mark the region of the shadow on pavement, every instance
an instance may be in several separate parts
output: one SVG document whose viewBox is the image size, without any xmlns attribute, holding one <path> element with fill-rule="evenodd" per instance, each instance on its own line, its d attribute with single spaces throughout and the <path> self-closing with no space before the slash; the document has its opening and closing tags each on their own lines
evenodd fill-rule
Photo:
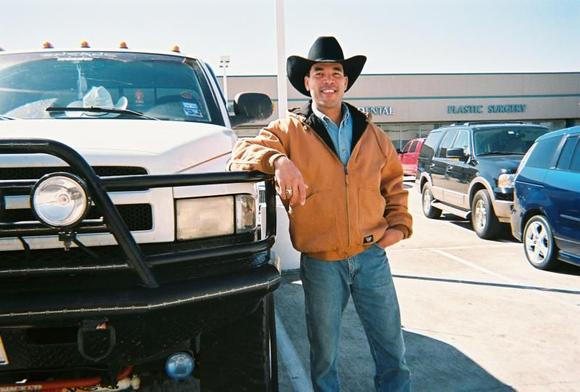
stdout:
<svg viewBox="0 0 580 392">
<path fill-rule="evenodd" d="M 451 345 L 433 338 L 409 331 L 403 331 L 407 349 L 407 360 L 412 372 L 413 391 L 513 391 L 514 389 L 504 384 L 486 371 L 475 362 Z M 352 302 L 350 300 L 343 316 L 339 354 L 339 369 L 341 380 L 341 391 L 345 392 L 374 391 L 374 366 L 366 338 Z M 284 274 L 284 282 L 276 292 L 276 311 L 304 370 L 305 374 L 309 376 L 309 351 L 304 318 L 303 291 L 299 284 L 290 283 L 299 279 L 295 270 Z M 279 351 L 279 370 L 280 392 L 296 391 L 289 376 L 290 372 L 286 365 L 287 360 L 281 356 Z"/>
<path fill-rule="evenodd" d="M 459 216 L 447 213 L 445 213 L 438 219 L 449 222 L 460 228 L 470 231 L 475 233 L 472 226 L 471 220 L 460 217 Z M 511 231 L 509 224 L 504 224 L 501 228 L 497 239 L 491 241 L 504 242 L 519 242 L 512 236 Z"/>
<path fill-rule="evenodd" d="M 548 273 L 564 274 L 569 275 L 573 275 L 580 276 L 580 266 L 575 265 L 563 262 L 562 263 L 558 268 L 553 271 L 545 271 Z"/>
<path fill-rule="evenodd" d="M 498 380 L 486 371 L 475 362 L 451 345 L 435 339 L 422 335 L 405 331 L 404 336 L 407 348 L 407 360 L 412 372 L 413 388 L 416 391 L 513 391 L 516 390 Z"/>
</svg>

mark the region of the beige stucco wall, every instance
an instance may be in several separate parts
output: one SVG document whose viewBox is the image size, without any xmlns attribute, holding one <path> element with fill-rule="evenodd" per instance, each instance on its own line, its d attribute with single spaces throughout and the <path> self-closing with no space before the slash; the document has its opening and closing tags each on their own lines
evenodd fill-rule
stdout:
<svg viewBox="0 0 580 392">
<path fill-rule="evenodd" d="M 431 74 L 361 75 L 352 88 L 345 96 L 345 100 L 359 107 L 375 107 L 374 121 L 378 123 L 441 122 L 488 120 L 528 120 L 571 119 L 580 120 L 580 72 L 576 73 L 490 74 Z M 276 76 L 228 76 L 228 87 L 231 100 L 237 92 L 248 91 L 262 92 L 268 94 L 276 105 Z M 306 99 L 288 83 L 289 108 L 301 105 Z M 523 105 L 506 107 L 520 111 L 499 113 L 488 111 L 488 105 Z M 479 109 L 482 113 L 459 113 L 465 105 Z M 278 117 L 276 108 L 271 119 Z"/>
</svg>

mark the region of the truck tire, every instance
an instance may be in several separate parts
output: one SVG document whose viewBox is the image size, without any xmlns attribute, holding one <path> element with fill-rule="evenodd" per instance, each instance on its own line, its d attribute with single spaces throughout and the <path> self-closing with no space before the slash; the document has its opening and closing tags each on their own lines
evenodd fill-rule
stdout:
<svg viewBox="0 0 580 392">
<path fill-rule="evenodd" d="M 490 197 L 487 191 L 482 189 L 475 194 L 472 204 L 471 215 L 472 226 L 475 232 L 480 238 L 487 239 L 493 239 L 497 238 L 502 228 L 501 224 L 495 214 Z"/>
<path fill-rule="evenodd" d="M 440 217 L 442 213 L 442 210 L 434 207 L 431 204 L 434 198 L 431 189 L 429 182 L 426 182 L 423 187 L 421 194 L 422 210 L 425 216 L 432 219 L 436 219 Z"/>
<path fill-rule="evenodd" d="M 278 391 L 277 378 L 277 368 L 275 326 L 274 311 L 274 297 L 270 294 L 261 300 L 255 311 L 239 320 L 211 332 L 202 334 L 201 343 L 199 368 L 200 372 L 200 386 L 202 392 L 240 391 L 257 392 L 274 392 Z"/>
</svg>

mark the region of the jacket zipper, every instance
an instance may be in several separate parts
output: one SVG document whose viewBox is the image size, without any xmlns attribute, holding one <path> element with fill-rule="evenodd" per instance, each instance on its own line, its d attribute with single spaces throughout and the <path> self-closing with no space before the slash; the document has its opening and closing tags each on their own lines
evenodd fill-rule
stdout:
<svg viewBox="0 0 580 392">
<path fill-rule="evenodd" d="M 351 244 L 351 238 L 350 234 L 351 234 L 350 230 L 351 228 L 350 224 L 349 203 L 349 186 L 348 173 L 348 169 L 346 165 L 344 167 L 345 178 L 346 198 L 346 207 L 347 229 L 347 233 L 348 245 L 350 248 Z"/>
<path fill-rule="evenodd" d="M 305 125 L 312 130 L 311 131 L 327 149 L 335 158 L 343 168 L 345 176 L 345 193 L 346 215 L 347 223 L 346 227 L 347 235 L 347 247 L 351 247 L 350 224 L 350 219 L 348 198 L 348 170 L 347 166 L 343 164 L 339 157 L 336 154 L 312 128 L 308 125 Z"/>
</svg>

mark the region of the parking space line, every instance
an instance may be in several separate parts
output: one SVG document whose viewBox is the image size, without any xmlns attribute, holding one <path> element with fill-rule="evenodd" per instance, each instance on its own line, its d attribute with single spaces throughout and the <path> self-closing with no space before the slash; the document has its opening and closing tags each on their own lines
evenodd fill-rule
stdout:
<svg viewBox="0 0 580 392">
<path fill-rule="evenodd" d="M 495 277 L 505 281 L 512 284 L 519 285 L 521 284 L 515 280 L 503 275 L 480 266 L 474 263 L 457 256 L 451 254 L 442 250 L 436 249 L 432 249 L 432 252 L 439 254 L 467 266 L 484 273 Z M 577 310 L 579 306 L 560 300 L 549 295 L 545 292 L 541 291 L 534 291 L 535 294 L 543 296 L 552 301 L 571 308 Z"/>
<path fill-rule="evenodd" d="M 552 292 L 564 294 L 580 295 L 580 291 L 576 290 L 556 288 L 551 288 L 539 286 L 523 285 L 521 284 L 505 283 L 485 282 L 469 280 L 445 278 L 426 276 L 412 275 L 392 274 L 393 278 L 407 279 L 431 281 L 449 283 L 454 283 L 474 285 L 485 286 L 490 286 L 508 288 L 512 288 L 524 290 L 535 290 L 547 292 Z"/>
<path fill-rule="evenodd" d="M 294 391 L 301 392 L 307 392 L 314 391 L 310 380 L 306 373 L 294 346 L 291 341 L 282 322 L 276 313 L 275 317 L 277 340 L 278 349 L 282 360 L 284 363 L 291 383 Z"/>
<path fill-rule="evenodd" d="M 499 244 L 474 245 L 466 246 L 456 246 L 425 248 L 427 247 L 407 248 L 403 247 L 397 248 L 387 248 L 389 253 L 400 251 L 413 251 L 422 250 L 426 251 L 441 250 L 458 250 L 471 249 L 475 249 L 482 248 L 480 249 L 499 248 L 505 248 L 507 244 L 508 246 L 513 244 L 507 243 L 503 243 Z M 513 246 L 521 246 L 521 244 L 514 243 Z"/>
</svg>

